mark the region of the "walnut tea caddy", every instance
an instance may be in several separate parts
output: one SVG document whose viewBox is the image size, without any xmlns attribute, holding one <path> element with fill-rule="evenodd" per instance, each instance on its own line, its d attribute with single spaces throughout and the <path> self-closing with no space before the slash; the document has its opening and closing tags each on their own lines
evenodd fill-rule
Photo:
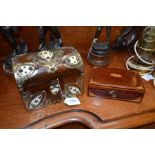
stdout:
<svg viewBox="0 0 155 155">
<path fill-rule="evenodd" d="M 49 104 L 54 104 L 59 102 L 63 100 L 68 97 L 72 97 L 80 95 L 83 93 L 83 76 L 84 72 L 83 67 L 83 62 L 81 57 L 77 50 L 71 47 L 62 47 L 64 48 L 59 48 L 52 50 L 43 50 L 35 53 L 25 54 L 18 56 L 13 59 L 13 70 L 15 79 L 21 96 L 27 109 L 30 110 L 38 109 L 45 106 Z"/>
</svg>

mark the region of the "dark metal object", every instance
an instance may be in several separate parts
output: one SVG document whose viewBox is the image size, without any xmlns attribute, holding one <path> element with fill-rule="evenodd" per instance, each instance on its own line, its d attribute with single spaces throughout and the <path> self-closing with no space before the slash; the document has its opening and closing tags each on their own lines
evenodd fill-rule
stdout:
<svg viewBox="0 0 155 155">
<path fill-rule="evenodd" d="M 127 26 L 123 27 L 121 34 L 117 39 L 114 44 L 113 47 L 114 49 L 123 50 L 128 48 L 132 48 L 134 44 L 139 37 L 139 36 L 143 29 L 143 27 L 131 26 Z"/>
<path fill-rule="evenodd" d="M 110 49 L 110 41 L 111 27 L 109 26 L 106 27 L 106 39 L 105 43 L 99 42 L 97 42 L 98 38 L 100 35 L 103 29 L 103 27 L 102 26 L 98 26 L 96 31 L 94 41 L 93 39 L 92 45 L 88 54 L 88 62 L 89 60 L 90 64 L 95 65 L 99 65 L 106 66 L 108 63 L 108 53 Z"/>
<path fill-rule="evenodd" d="M 27 53 L 28 49 L 26 43 L 23 42 L 23 40 L 18 41 L 16 38 L 15 33 L 16 31 L 17 33 L 17 27 L 15 26 L 0 26 L 0 32 L 3 37 L 4 37 L 11 47 L 11 53 L 8 55 L 3 64 L 3 68 L 6 73 L 11 74 L 12 74 L 12 58 L 16 56 L 17 55 L 18 55 L 22 54 Z"/>
<path fill-rule="evenodd" d="M 57 27 L 55 26 L 38 26 L 39 38 L 39 40 L 40 44 L 38 48 L 40 49 L 38 50 L 51 50 L 58 47 L 62 47 L 62 42 L 61 35 Z M 50 32 L 49 45 L 47 46 L 45 38 L 46 34 L 49 30 Z"/>
</svg>

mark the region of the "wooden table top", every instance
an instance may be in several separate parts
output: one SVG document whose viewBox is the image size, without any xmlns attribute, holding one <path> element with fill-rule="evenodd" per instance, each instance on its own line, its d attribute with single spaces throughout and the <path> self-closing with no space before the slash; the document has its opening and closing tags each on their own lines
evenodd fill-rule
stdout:
<svg viewBox="0 0 155 155">
<path fill-rule="evenodd" d="M 88 51 L 95 33 L 95 27 L 61 27 L 60 29 L 64 46 L 72 46 L 76 48 L 81 54 L 83 58 L 85 71 L 84 78 L 84 95 L 80 97 L 81 104 L 76 106 L 72 106 L 70 107 L 64 104 L 63 102 L 58 104 L 48 106 L 44 108 L 31 112 L 27 111 L 20 97 L 14 78 L 9 76 L 5 75 L 2 69 L 2 63 L 4 59 L 10 51 L 10 49 L 8 45 L 0 34 L 0 82 L 1 80 L 0 89 L 0 128 L 58 128 L 66 124 L 74 124 L 79 123 L 84 125 L 90 128 L 138 128 L 138 127 L 153 123 L 155 122 L 155 89 L 153 86 L 152 81 L 147 82 L 143 80 L 143 82 L 145 89 L 145 94 L 141 104 L 135 103 L 116 100 L 105 99 L 97 97 L 87 97 L 87 90 L 89 77 L 92 67 L 86 59 Z M 37 31 L 35 27 L 22 27 L 23 30 L 19 32 L 23 39 L 28 45 L 29 51 L 36 51 L 39 43 Z M 125 51 L 120 52 L 116 51 L 111 51 L 109 61 L 109 67 L 118 68 L 125 68 L 125 62 L 128 57 L 129 52 Z M 113 27 L 112 32 L 111 43 L 115 40 L 119 33 L 120 27 Z M 104 32 L 100 36 L 102 40 L 104 37 Z"/>
<path fill-rule="evenodd" d="M 87 51 L 80 51 L 84 61 L 84 94 L 79 98 L 82 104 L 78 105 L 69 107 L 62 102 L 57 104 L 47 106 L 47 107 L 34 111 L 30 112 L 26 110 L 23 104 L 18 91 L 14 78 L 9 76 L 5 75 L 1 66 L 0 73 L 0 79 L 1 83 L 0 88 L 0 128 L 58 128 L 64 124 L 73 123 L 77 122 L 85 125 L 90 128 L 134 128 L 155 122 L 155 89 L 153 86 L 152 81 L 147 82 L 143 80 L 143 82 L 145 89 L 145 94 L 143 99 L 141 103 L 135 103 L 117 100 L 105 99 L 98 97 L 87 97 L 87 91 L 89 76 L 92 69 L 92 66 L 88 64 L 88 62 L 86 59 L 87 55 Z M 119 52 L 115 51 L 111 51 L 109 59 L 109 67 L 121 68 L 125 68 L 125 61 L 128 56 L 126 51 Z"/>
</svg>

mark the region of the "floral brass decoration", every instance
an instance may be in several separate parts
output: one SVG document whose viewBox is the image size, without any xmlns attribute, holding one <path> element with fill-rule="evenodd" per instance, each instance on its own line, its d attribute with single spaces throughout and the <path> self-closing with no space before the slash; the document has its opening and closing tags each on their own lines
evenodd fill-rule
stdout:
<svg viewBox="0 0 155 155">
<path fill-rule="evenodd" d="M 67 97 L 71 97 L 83 94 L 82 93 L 83 85 L 83 62 L 81 57 L 79 53 L 73 48 L 69 48 L 65 47 L 63 48 L 59 48 L 51 50 L 42 50 L 35 53 L 25 54 L 21 56 L 13 58 L 13 70 L 17 85 L 19 89 L 20 93 L 25 105 L 28 110 L 38 109 L 46 105 L 50 104 L 54 104 L 59 102 Z"/>
</svg>

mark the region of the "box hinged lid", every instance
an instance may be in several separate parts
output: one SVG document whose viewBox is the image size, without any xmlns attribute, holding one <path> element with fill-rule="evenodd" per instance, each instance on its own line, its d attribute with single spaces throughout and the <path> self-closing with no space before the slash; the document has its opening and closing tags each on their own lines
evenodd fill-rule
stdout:
<svg viewBox="0 0 155 155">
<path fill-rule="evenodd" d="M 83 62 L 81 57 L 77 50 L 71 47 L 64 47 L 62 48 L 58 48 L 50 51 L 46 50 L 41 51 L 27 54 L 20 55 L 14 58 L 13 61 L 13 69 L 15 78 L 18 86 L 29 85 L 33 83 L 38 83 L 41 81 L 50 80 L 58 77 L 62 77 L 66 75 L 75 74 L 79 72 L 83 73 Z"/>
<path fill-rule="evenodd" d="M 144 93 L 144 88 L 141 79 L 139 75 L 136 71 L 132 71 L 120 69 L 108 68 L 98 67 L 94 67 L 93 69 L 90 77 L 89 88 L 102 89 L 107 89 L 109 88 L 121 90 L 127 90 Z"/>
</svg>

